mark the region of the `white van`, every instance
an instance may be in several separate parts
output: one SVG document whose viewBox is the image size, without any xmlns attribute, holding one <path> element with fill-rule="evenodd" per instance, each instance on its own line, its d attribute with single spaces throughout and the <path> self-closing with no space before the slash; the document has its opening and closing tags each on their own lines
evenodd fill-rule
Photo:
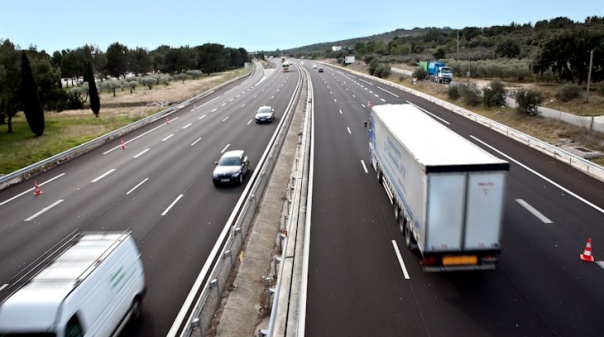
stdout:
<svg viewBox="0 0 604 337">
<path fill-rule="evenodd" d="M 66 245 L 66 249 L 44 267 L 3 301 L 0 305 L 0 337 L 32 336 L 43 337 L 117 336 L 130 318 L 137 318 L 140 314 L 142 300 L 146 292 L 146 284 L 142 265 L 136 245 L 129 232 L 80 233 Z"/>
</svg>

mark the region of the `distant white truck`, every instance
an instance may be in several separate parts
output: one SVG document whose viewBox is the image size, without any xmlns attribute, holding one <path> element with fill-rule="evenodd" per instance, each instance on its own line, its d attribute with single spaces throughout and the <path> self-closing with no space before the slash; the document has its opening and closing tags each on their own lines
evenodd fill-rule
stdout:
<svg viewBox="0 0 604 337">
<path fill-rule="evenodd" d="M 131 318 L 137 318 L 141 311 L 141 303 L 146 292 L 146 284 L 139 252 L 129 232 L 81 233 L 64 244 L 59 252 L 53 252 L 54 257 L 37 269 L 32 271 L 33 276 L 21 284 L 15 285 L 18 289 L 8 289 L 12 292 L 0 303 L 0 336 L 5 337 L 30 336 L 43 337 L 117 336 Z"/>
<path fill-rule="evenodd" d="M 396 105 L 377 105 L 372 108 L 369 123 L 369 150 L 372 164 L 394 207 L 394 215 L 408 247 L 419 254 L 424 271 L 441 271 L 494 269 L 501 251 L 501 237 L 503 209 L 509 163 L 492 155 L 455 133 L 411 104 Z"/>
</svg>

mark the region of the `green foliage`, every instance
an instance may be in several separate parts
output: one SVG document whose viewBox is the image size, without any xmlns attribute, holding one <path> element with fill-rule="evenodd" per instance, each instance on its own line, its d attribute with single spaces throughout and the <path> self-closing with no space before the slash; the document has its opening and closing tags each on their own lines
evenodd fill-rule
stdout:
<svg viewBox="0 0 604 337">
<path fill-rule="evenodd" d="M 89 91 L 90 107 L 94 115 L 97 117 L 99 116 L 100 108 L 100 99 L 98 90 L 96 84 L 93 68 L 91 62 L 87 62 L 86 71 L 88 82 Z M 114 94 L 115 97 L 115 91 Z"/>
<path fill-rule="evenodd" d="M 148 76 L 144 77 L 140 80 L 141 83 L 149 88 L 149 90 L 152 90 L 153 86 L 157 84 L 158 83 L 158 79 L 154 77 Z"/>
<path fill-rule="evenodd" d="M 505 106 L 506 96 L 506 91 L 502 82 L 498 80 L 490 82 L 489 86 L 483 89 L 483 103 L 488 107 L 498 107 Z"/>
<path fill-rule="evenodd" d="M 412 73 L 412 77 L 417 79 L 420 80 L 425 80 L 428 74 L 427 75 L 427 71 L 422 68 L 418 68 Z"/>
<path fill-rule="evenodd" d="M 573 83 L 567 83 L 557 88 L 556 93 L 556 98 L 563 102 L 567 102 L 573 99 L 579 98 L 581 95 L 581 87 Z"/>
<path fill-rule="evenodd" d="M 76 92 L 70 91 L 71 92 L 67 92 L 68 97 L 66 103 L 65 109 L 82 109 L 83 107 L 84 100 L 82 95 L 81 94 Z M 75 89 L 80 91 L 81 93 L 82 89 L 80 88 L 75 88 Z"/>
<path fill-rule="evenodd" d="M 369 64 L 368 71 L 370 75 L 375 75 L 376 70 L 380 64 L 379 60 L 377 58 L 373 58 Z"/>
<path fill-rule="evenodd" d="M 41 136 L 44 132 L 45 123 L 44 120 L 44 114 L 38 94 L 38 88 L 35 82 L 30 63 L 25 51 L 23 51 L 21 61 L 21 78 L 20 97 L 24 107 L 23 110 L 25 114 L 31 130 L 36 136 Z"/>
<path fill-rule="evenodd" d="M 600 83 L 597 88 L 597 91 L 596 91 L 598 95 L 604 97 L 604 82 L 600 82 Z"/>
<path fill-rule="evenodd" d="M 456 100 L 460 98 L 462 94 L 462 90 L 464 90 L 461 88 L 462 84 L 460 83 L 456 83 L 458 84 L 449 85 L 447 93 L 448 97 L 453 100 Z"/>
<path fill-rule="evenodd" d="M 573 29 L 565 29 L 559 34 L 553 36 L 542 43 L 539 51 L 533 59 L 533 69 L 534 73 L 541 74 L 547 70 L 551 71 L 563 80 L 581 84 L 586 82 L 588 76 L 590 60 L 590 51 L 593 51 L 593 56 L 592 81 L 597 81 L 604 80 L 604 51 L 601 46 L 604 44 L 604 32 L 601 30 L 580 27 Z"/>
<path fill-rule="evenodd" d="M 374 75 L 378 77 L 379 78 L 385 78 L 389 76 L 391 72 L 391 68 L 388 64 L 382 63 L 380 64 L 379 64 L 375 70 Z"/>
<path fill-rule="evenodd" d="M 509 58 L 515 58 L 519 56 L 521 52 L 520 46 L 518 42 L 511 38 L 505 38 L 496 45 L 494 52 L 495 56 Z"/>
<path fill-rule="evenodd" d="M 365 55 L 363 58 L 363 62 L 364 60 L 365 64 L 369 64 L 368 65 L 374 60 L 376 56 L 373 54 L 370 55 Z"/>
<path fill-rule="evenodd" d="M 480 90 L 475 83 L 462 83 L 458 85 L 460 89 L 461 96 L 465 104 L 471 106 L 475 106 L 479 105 L 482 100 L 480 93 Z"/>
<path fill-rule="evenodd" d="M 539 114 L 538 108 L 542 102 L 542 97 L 540 92 L 532 89 L 521 89 L 515 93 L 515 99 L 517 103 L 517 112 L 521 114 L 525 114 L 531 116 L 535 116 Z"/>
<path fill-rule="evenodd" d="M 443 59 L 446 57 L 446 50 L 445 48 L 441 46 L 436 49 L 433 54 L 433 57 L 438 60 Z"/>
</svg>

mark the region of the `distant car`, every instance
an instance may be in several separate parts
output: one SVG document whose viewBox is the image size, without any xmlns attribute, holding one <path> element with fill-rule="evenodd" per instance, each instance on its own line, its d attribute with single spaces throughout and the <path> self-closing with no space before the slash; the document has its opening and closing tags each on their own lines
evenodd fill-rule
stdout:
<svg viewBox="0 0 604 337">
<path fill-rule="evenodd" d="M 256 123 L 269 123 L 273 121 L 274 121 L 274 109 L 270 106 L 261 106 L 257 111 L 255 118 Z"/>
<path fill-rule="evenodd" d="M 317 68 L 317 65 L 315 64 L 313 64 L 312 68 L 315 69 Z"/>
<path fill-rule="evenodd" d="M 318 70 L 318 72 L 322 73 L 323 72 L 323 68 L 321 67 L 319 67 Z"/>
<path fill-rule="evenodd" d="M 216 163 L 216 166 L 213 172 L 213 177 L 212 177 L 214 185 L 217 186 L 224 184 L 236 183 L 240 184 L 243 183 L 245 175 L 249 172 L 250 166 L 248 158 L 244 150 L 233 150 L 224 153 Z"/>
</svg>

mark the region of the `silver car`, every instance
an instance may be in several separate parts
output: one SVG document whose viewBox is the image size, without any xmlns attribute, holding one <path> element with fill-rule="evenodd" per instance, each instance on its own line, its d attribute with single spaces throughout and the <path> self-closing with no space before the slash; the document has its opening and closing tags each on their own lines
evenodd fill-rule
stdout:
<svg viewBox="0 0 604 337">
<path fill-rule="evenodd" d="M 255 116 L 255 119 L 256 123 L 269 123 L 273 121 L 274 121 L 274 109 L 270 106 L 263 106 L 258 109 L 258 110 Z"/>
<path fill-rule="evenodd" d="M 233 150 L 224 153 L 216 163 L 216 166 L 213 172 L 213 177 L 212 177 L 214 185 L 217 186 L 224 184 L 236 183 L 240 184 L 243 183 L 245 175 L 249 172 L 250 166 L 248 158 L 246 154 L 243 150 Z"/>
</svg>

